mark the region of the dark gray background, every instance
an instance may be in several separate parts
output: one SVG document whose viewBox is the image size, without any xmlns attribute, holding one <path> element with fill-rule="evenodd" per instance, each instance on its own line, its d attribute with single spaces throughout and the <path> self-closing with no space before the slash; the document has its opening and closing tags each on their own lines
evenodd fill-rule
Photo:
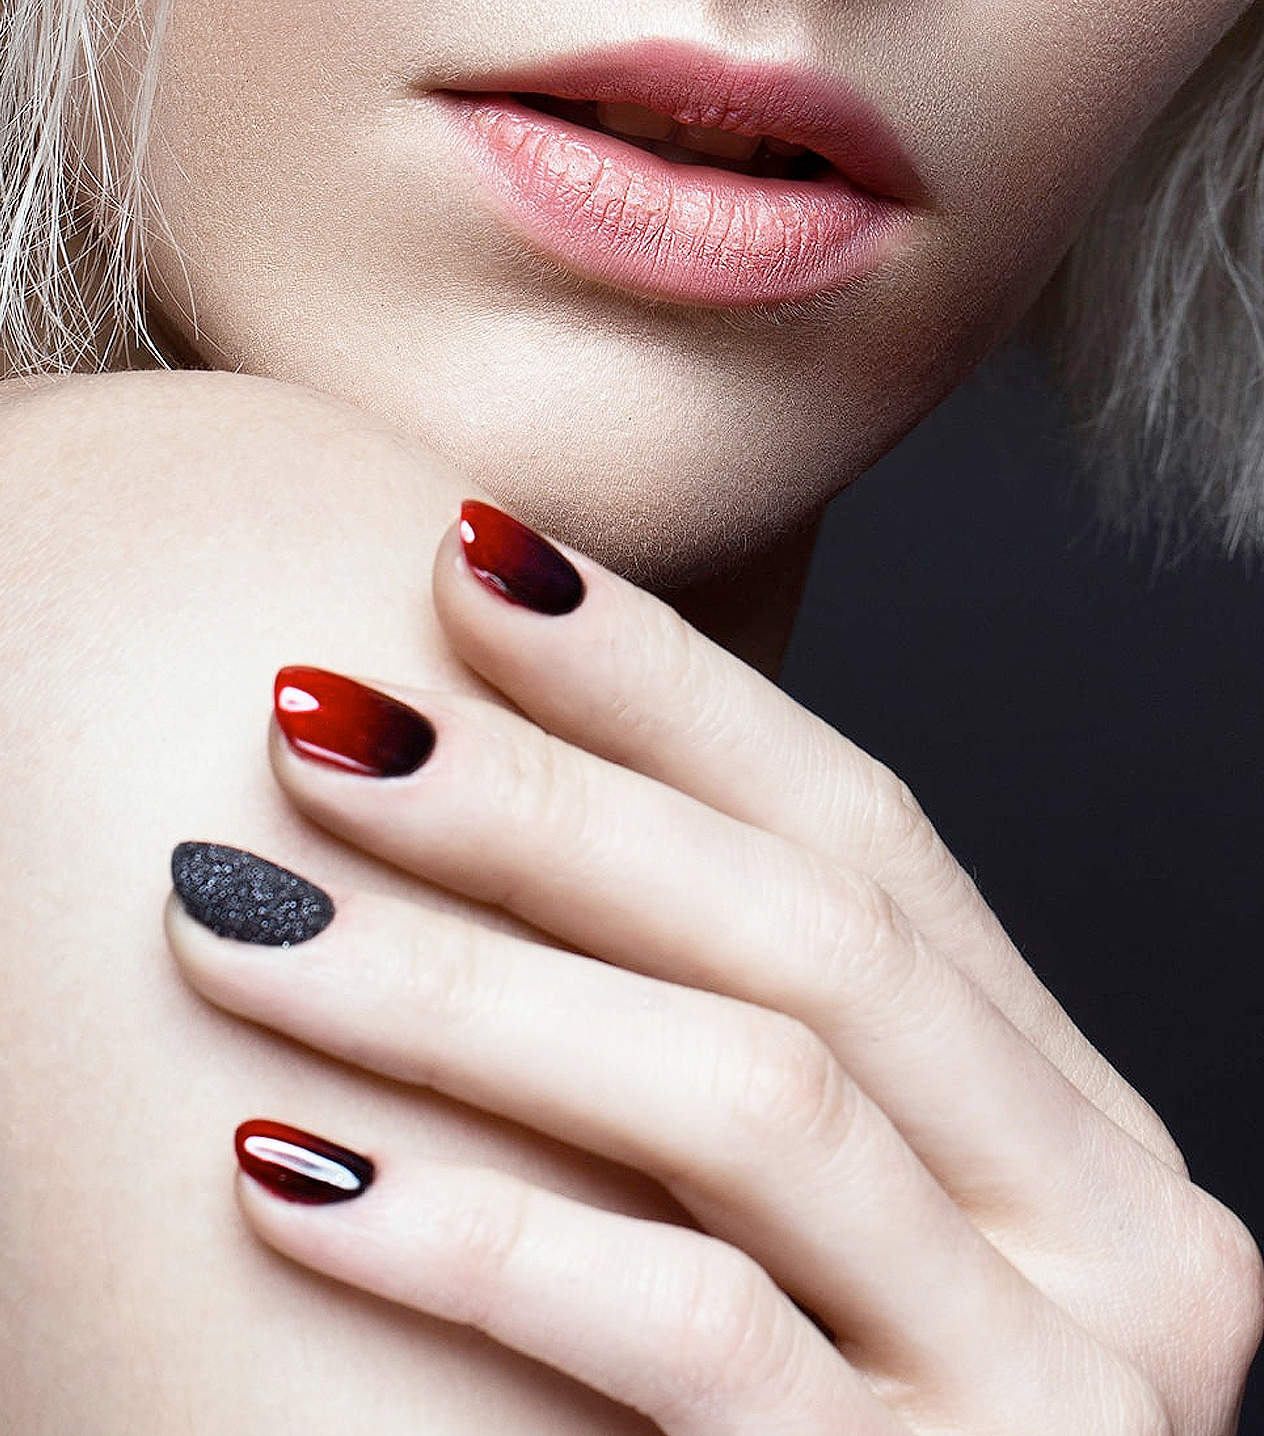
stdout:
<svg viewBox="0 0 1264 1436">
<path fill-rule="evenodd" d="M 1243 564 L 1204 558 L 1159 571 L 1152 549 L 1102 538 L 1050 389 L 1030 356 L 1011 352 L 994 361 L 831 509 L 783 677 L 789 690 L 906 779 L 1036 970 L 1090 1037 L 1161 1112 L 1185 1152 L 1194 1176 L 1264 1234 L 1257 1117 L 1264 1086 L 1259 968 L 1264 947 L 1264 656 L 1260 644 L 1264 581 Z M 1244 1436 L 1264 1434 L 1264 1380 L 1257 1376 L 1242 1428 Z"/>
</svg>

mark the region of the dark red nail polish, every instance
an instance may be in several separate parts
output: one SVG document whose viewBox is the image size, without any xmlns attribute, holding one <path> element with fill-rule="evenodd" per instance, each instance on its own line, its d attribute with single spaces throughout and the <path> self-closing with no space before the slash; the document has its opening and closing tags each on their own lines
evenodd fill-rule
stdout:
<svg viewBox="0 0 1264 1436">
<path fill-rule="evenodd" d="M 466 559 L 472 572 L 488 587 L 510 601 L 538 613 L 555 616 L 568 614 L 578 607 L 585 595 L 583 580 L 572 564 L 554 547 L 525 525 L 490 505 L 469 500 L 462 505 L 460 531 Z"/>
<path fill-rule="evenodd" d="M 276 1196 L 291 1202 L 313 1205 L 332 1204 L 356 1198 L 368 1189 L 375 1177 L 375 1166 L 369 1159 L 293 1127 L 256 1118 L 241 1125 L 235 1135 L 236 1153 L 241 1170 Z"/>
<path fill-rule="evenodd" d="M 428 760 L 435 746 L 435 730 L 429 721 L 410 707 L 378 691 L 340 675 L 309 667 L 288 667 L 277 673 L 274 694 L 277 721 L 290 746 L 303 757 L 354 773 L 377 778 L 403 777 L 416 771 Z"/>
</svg>

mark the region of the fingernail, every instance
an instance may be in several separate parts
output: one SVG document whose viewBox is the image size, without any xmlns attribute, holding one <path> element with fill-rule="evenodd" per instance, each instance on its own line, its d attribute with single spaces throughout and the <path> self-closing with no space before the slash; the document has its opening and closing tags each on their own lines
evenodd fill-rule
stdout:
<svg viewBox="0 0 1264 1436">
<path fill-rule="evenodd" d="M 329 926 L 336 911 L 327 893 L 295 874 L 243 850 L 222 845 L 188 842 L 174 848 L 171 866 L 173 885 L 186 913 L 218 936 L 261 946 L 286 947 L 310 941 Z"/>
<path fill-rule="evenodd" d="M 276 717 L 280 728 L 292 748 L 301 756 L 342 770 L 376 778 L 402 777 L 417 771 L 431 757 L 437 736 L 431 723 L 412 708 L 380 692 L 340 675 L 310 667 L 287 667 L 278 672 L 274 692 Z"/>
<path fill-rule="evenodd" d="M 375 1169 L 372 1161 L 351 1151 L 287 1125 L 257 1119 L 241 1124 L 235 1135 L 236 1154 L 241 1170 L 274 1195 L 287 1201 L 309 1205 L 325 1205 L 351 1200 L 363 1194 L 374 1181 Z"/>
<path fill-rule="evenodd" d="M 485 585 L 509 601 L 541 614 L 560 616 L 576 610 L 585 595 L 584 583 L 576 569 L 559 551 L 532 530 L 496 508 L 478 501 L 466 501 L 461 508 L 460 533 L 468 566 Z"/>
</svg>

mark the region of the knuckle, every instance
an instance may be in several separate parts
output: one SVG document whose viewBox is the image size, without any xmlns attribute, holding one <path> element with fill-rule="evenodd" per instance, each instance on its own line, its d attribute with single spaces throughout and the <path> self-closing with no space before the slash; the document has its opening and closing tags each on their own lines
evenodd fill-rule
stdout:
<svg viewBox="0 0 1264 1436">
<path fill-rule="evenodd" d="M 713 1417 L 732 1407 L 740 1390 L 784 1343 L 780 1330 L 781 1301 L 765 1274 L 741 1252 L 717 1242 L 707 1244 L 688 1279 L 681 1283 L 679 1304 L 670 1315 L 664 1348 L 675 1353 L 662 1409 L 654 1413 L 667 1430 L 691 1424 L 704 1413 Z"/>
<path fill-rule="evenodd" d="M 834 1147 L 854 1119 L 855 1092 L 829 1048 L 812 1030 L 798 1020 L 775 1013 L 759 1012 L 747 1018 L 745 1031 L 726 1062 L 728 1126 L 735 1138 L 729 1149 L 738 1152 L 767 1152 L 785 1144 L 788 1137 L 799 1142 L 825 1136 Z"/>
<path fill-rule="evenodd" d="M 490 1173 L 471 1174 L 462 1202 L 447 1210 L 436 1248 L 445 1253 L 451 1292 L 459 1308 L 452 1318 L 485 1330 L 502 1301 L 508 1274 L 522 1245 L 529 1218 L 531 1191 L 526 1182 Z"/>
<path fill-rule="evenodd" d="M 505 741 L 496 742 L 490 751 L 495 758 L 487 775 L 482 775 L 489 809 L 515 821 L 517 825 L 528 825 L 539 818 L 541 809 L 557 800 L 559 758 L 546 734 L 529 723 L 511 721 L 511 729 Z"/>
<path fill-rule="evenodd" d="M 893 772 L 875 761 L 868 770 L 861 791 L 862 814 L 859 829 L 867 865 L 880 882 L 893 882 L 917 873 L 921 887 L 947 901 L 960 888 L 963 873 L 908 785 Z"/>
<path fill-rule="evenodd" d="M 1204 1347 L 1228 1375 L 1238 1377 L 1245 1373 L 1264 1335 L 1264 1259 L 1254 1238 L 1241 1220 L 1210 1196 L 1194 1188 L 1201 1210 L 1196 1218 L 1200 1239 L 1196 1245 L 1196 1265 L 1187 1299 L 1192 1306 L 1186 1325 L 1187 1332 L 1202 1334 Z"/>
<path fill-rule="evenodd" d="M 884 857 L 908 847 L 924 848 L 933 836 L 933 829 L 908 785 L 894 772 L 875 759 L 870 759 L 863 771 L 862 779 L 857 786 L 857 800 L 861 805 L 864 821 L 863 828 L 876 857 Z"/>
<path fill-rule="evenodd" d="M 591 791 L 588 764 L 574 761 L 564 743 L 529 724 L 515 725 L 511 741 L 500 744 L 490 781 L 484 789 L 484 812 L 495 812 L 499 829 L 515 836 L 506 849 L 519 857 L 495 866 L 495 888 L 491 900 L 511 908 L 536 886 L 550 864 L 550 855 L 589 851 L 601 840 L 600 808 Z M 492 844 L 488 849 L 488 859 L 494 862 L 498 849 Z M 530 862 L 520 861 L 523 853 L 530 854 Z"/>
<path fill-rule="evenodd" d="M 696 645 L 690 628 L 675 611 L 664 605 L 638 603 L 634 620 L 624 629 L 631 662 L 626 670 L 634 680 L 625 691 L 632 696 L 631 702 L 650 685 L 675 693 L 692 687 L 695 682 Z M 645 713 L 646 709 L 639 705 L 628 715 Z"/>
<path fill-rule="evenodd" d="M 611 730 L 618 750 L 641 750 L 663 732 L 665 712 L 671 714 L 673 741 L 679 741 L 682 718 L 690 744 L 704 751 L 732 722 L 732 703 L 725 684 L 716 681 L 712 652 L 680 615 L 663 603 L 637 604 L 634 620 L 625 627 L 620 654 L 620 686 L 611 706 Z M 655 695 L 671 695 L 670 708 L 655 699 Z"/>
<path fill-rule="evenodd" d="M 1175 1379 L 1166 1383 L 1179 1430 L 1194 1417 L 1217 1430 L 1231 1428 L 1249 1367 L 1264 1333 L 1264 1265 L 1254 1239 L 1240 1220 L 1207 1193 L 1169 1174 L 1163 1200 L 1164 1219 L 1150 1237 L 1150 1266 L 1143 1279 L 1152 1299 L 1134 1304 L 1135 1319 L 1128 1336 L 1130 1347 L 1145 1354 L 1147 1368 L 1170 1373 Z M 1148 1436 L 1151 1428 L 1139 1421 L 1124 1428 Z M 1152 1430 L 1166 1436 L 1169 1428 L 1159 1422 Z"/>
<path fill-rule="evenodd" d="M 462 920 L 441 924 L 437 941 L 433 925 L 415 921 L 410 925 L 400 1004 L 425 1028 L 436 1026 L 447 1027 L 458 1025 L 474 1015 L 484 978 L 482 956 L 482 932 L 473 924 Z"/>
<path fill-rule="evenodd" d="M 888 995 L 892 984 L 902 985 L 909 977 L 911 963 L 919 951 L 916 933 L 896 901 L 879 883 L 858 873 L 839 871 L 815 887 L 814 903 L 806 923 L 808 931 L 804 950 L 814 954 L 814 979 L 824 1001 L 852 1003 L 875 985 Z"/>
</svg>

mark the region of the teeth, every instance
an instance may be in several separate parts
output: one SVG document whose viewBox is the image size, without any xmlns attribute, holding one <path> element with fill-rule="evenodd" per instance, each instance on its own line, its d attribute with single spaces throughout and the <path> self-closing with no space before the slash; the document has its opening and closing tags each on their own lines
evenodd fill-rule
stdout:
<svg viewBox="0 0 1264 1436">
<path fill-rule="evenodd" d="M 808 153 L 806 147 L 770 137 L 766 137 L 763 142 L 769 152 L 780 157 L 789 158 L 798 158 Z"/>
<path fill-rule="evenodd" d="M 624 137 L 654 141 L 661 145 L 667 144 L 674 153 L 695 154 L 739 162 L 750 161 L 760 149 L 761 137 L 744 135 L 711 127 L 678 125 L 667 115 L 632 104 L 602 103 L 596 106 L 597 117 L 603 128 Z"/>
<path fill-rule="evenodd" d="M 532 94 L 521 97 L 531 106 L 583 127 L 603 129 L 675 164 L 704 165 L 756 175 L 804 179 L 814 178 L 823 164 L 807 148 L 775 138 L 745 135 L 715 127 L 677 124 L 669 115 L 630 103 L 563 100 L 543 94 Z"/>
<path fill-rule="evenodd" d="M 615 103 L 602 103 L 597 106 L 598 119 L 603 127 L 626 136 L 660 141 L 670 139 L 677 127 L 675 123 L 669 116 L 633 104 Z"/>
<path fill-rule="evenodd" d="M 737 161 L 746 161 L 752 159 L 762 143 L 759 137 L 744 136 L 730 131 L 694 126 L 680 127 L 676 142 L 683 147 L 700 151 L 705 154 Z"/>
<path fill-rule="evenodd" d="M 668 142 L 657 142 L 650 147 L 651 152 L 673 164 L 680 165 L 705 165 L 710 160 L 718 160 L 719 156 L 708 156 L 695 149 L 688 148 Z"/>
</svg>

